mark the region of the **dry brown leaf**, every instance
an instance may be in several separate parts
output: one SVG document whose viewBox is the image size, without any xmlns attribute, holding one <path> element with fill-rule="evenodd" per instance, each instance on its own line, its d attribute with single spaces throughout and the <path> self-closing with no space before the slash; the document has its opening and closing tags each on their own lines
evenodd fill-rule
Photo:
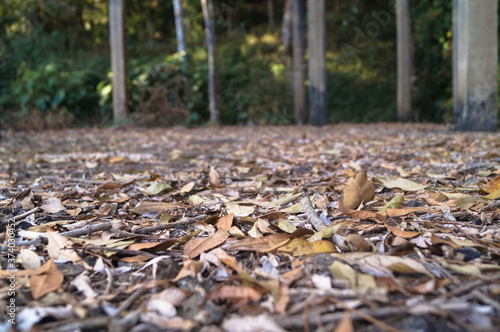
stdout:
<svg viewBox="0 0 500 332">
<path fill-rule="evenodd" d="M 327 253 L 336 253 L 337 251 L 335 246 L 332 242 L 325 240 L 321 240 L 313 242 L 310 242 L 305 239 L 297 238 L 293 239 L 286 244 L 277 248 L 278 251 L 290 253 L 294 256 L 310 255 L 314 254 Z"/>
<path fill-rule="evenodd" d="M 370 251 L 371 247 L 369 242 L 364 239 L 361 235 L 357 234 L 349 234 L 347 237 L 346 241 L 351 244 L 354 250 L 352 251 L 362 252 L 366 252 Z"/>
<path fill-rule="evenodd" d="M 60 211 L 65 210 L 65 208 L 61 201 L 59 199 L 55 198 L 47 198 L 46 202 L 40 207 L 40 208 L 48 213 L 56 213 Z"/>
<path fill-rule="evenodd" d="M 233 305 L 239 303 L 244 303 L 252 301 L 257 301 L 263 296 L 253 288 L 248 286 L 223 286 L 211 294 L 209 298 L 213 300 L 217 300 L 222 299 L 230 301 Z"/>
<path fill-rule="evenodd" d="M 231 229 L 234 217 L 234 215 L 235 214 L 231 213 L 227 215 L 219 218 L 217 221 L 216 226 L 218 229 L 222 229 L 228 231 Z"/>
<path fill-rule="evenodd" d="M 30 288 L 33 299 L 37 300 L 44 295 L 58 289 L 62 283 L 64 279 L 63 275 L 58 269 L 54 262 L 54 258 L 52 258 L 37 270 L 33 272 L 37 274 L 35 274 L 30 277 Z"/>
<path fill-rule="evenodd" d="M 341 321 L 337 327 L 336 328 L 334 332 L 354 332 L 354 330 L 351 318 L 349 312 L 346 312 L 343 317 Z"/>
<path fill-rule="evenodd" d="M 366 172 L 363 171 L 358 174 L 354 180 L 343 192 L 342 203 L 344 211 L 353 210 L 357 209 L 361 203 L 365 203 L 371 201 L 375 197 L 375 193 L 373 183 L 368 180 Z"/>
<path fill-rule="evenodd" d="M 192 250 L 189 254 L 189 258 L 191 259 L 196 257 L 201 253 L 211 249 L 221 244 L 229 237 L 229 233 L 223 229 L 219 229 L 218 231 L 208 238 L 206 239 Z"/>
<path fill-rule="evenodd" d="M 168 211 L 179 206 L 178 205 L 177 203 L 158 202 L 152 201 L 140 201 L 135 207 L 130 209 L 133 212 L 137 214 L 141 215 L 145 213 L 150 213 L 154 212 L 160 214 Z"/>
<path fill-rule="evenodd" d="M 422 234 L 422 233 L 417 232 L 413 232 L 401 230 L 395 227 L 390 226 L 389 224 L 385 223 L 385 226 L 396 236 L 407 239 L 412 238 L 413 238 Z"/>
<path fill-rule="evenodd" d="M 50 227 L 46 227 L 46 232 L 48 240 L 47 250 L 49 257 L 51 257 L 60 260 L 69 261 L 80 264 L 89 269 L 92 269 L 87 263 L 80 258 L 73 248 L 73 243 L 65 237 L 54 231 Z"/>
<path fill-rule="evenodd" d="M 211 187 L 216 188 L 217 188 L 221 186 L 219 173 L 218 173 L 216 169 L 212 166 L 210 169 L 209 174 L 209 180 Z"/>
<path fill-rule="evenodd" d="M 197 274 L 201 269 L 203 267 L 203 263 L 199 261 L 189 260 L 183 262 L 183 266 L 182 268 L 177 275 L 172 281 L 175 282 L 183 278 L 188 276 L 192 277 L 196 277 Z"/>
<path fill-rule="evenodd" d="M 496 176 L 496 177 L 492 179 L 492 180 L 485 184 L 480 184 L 478 185 L 480 189 L 489 194 L 490 194 L 499 189 L 500 189 L 500 176 Z"/>
</svg>

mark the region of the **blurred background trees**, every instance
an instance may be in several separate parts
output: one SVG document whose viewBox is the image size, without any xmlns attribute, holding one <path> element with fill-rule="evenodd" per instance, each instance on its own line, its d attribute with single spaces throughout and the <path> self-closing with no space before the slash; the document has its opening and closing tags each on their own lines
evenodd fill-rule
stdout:
<svg viewBox="0 0 500 332">
<path fill-rule="evenodd" d="M 35 129 L 73 125 L 107 125 L 112 119 L 109 42 L 108 0 L 7 0 L 0 3 L 0 109 L 6 125 Z M 283 45 L 282 26 L 286 0 L 213 0 L 213 16 L 217 45 L 215 55 L 217 106 L 222 124 L 294 124 L 292 60 L 289 47 Z M 155 118 L 154 124 L 174 124 L 199 125 L 209 122 L 207 49 L 201 0 L 182 0 L 185 48 L 184 62 L 177 49 L 173 0 L 125 0 L 125 32 L 127 61 L 128 107 L 134 117 L 141 119 L 140 113 L 155 112 L 159 109 L 176 114 L 175 121 Z M 397 120 L 396 12 L 395 1 L 379 0 L 328 0 L 325 13 L 326 41 L 327 119 L 329 123 Z M 452 120 L 452 3 L 448 0 L 411 0 L 412 33 L 414 41 L 413 110 L 412 120 L 442 122 Z"/>
</svg>

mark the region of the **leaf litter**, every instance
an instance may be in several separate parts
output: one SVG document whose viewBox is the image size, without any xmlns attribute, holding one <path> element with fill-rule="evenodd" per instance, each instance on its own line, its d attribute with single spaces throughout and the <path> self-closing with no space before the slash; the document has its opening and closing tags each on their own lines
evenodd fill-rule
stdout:
<svg viewBox="0 0 500 332">
<path fill-rule="evenodd" d="M 500 135 L 493 133 L 456 133 L 438 125 L 379 124 L 375 125 L 339 125 L 323 127 L 278 127 L 126 130 L 71 130 L 24 135 L 15 133 L 5 138 L 0 149 L 0 223 L 3 256 L 1 268 L 2 290 L 0 300 L 5 308 L 10 302 L 7 277 L 16 274 L 16 327 L 21 330 L 80 331 L 110 330 L 153 331 L 375 331 L 495 331 L 500 324 Z M 3 317 L 0 329 L 8 329 L 7 315 Z"/>
</svg>

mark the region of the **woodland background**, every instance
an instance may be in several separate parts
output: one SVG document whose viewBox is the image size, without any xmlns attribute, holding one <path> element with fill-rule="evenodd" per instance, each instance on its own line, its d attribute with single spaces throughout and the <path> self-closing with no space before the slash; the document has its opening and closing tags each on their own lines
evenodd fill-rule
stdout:
<svg viewBox="0 0 500 332">
<path fill-rule="evenodd" d="M 108 2 L 103 0 L 40 1 L 36 0 L 10 0 L 0 2 L 0 107 L 5 127 L 37 129 L 111 124 L 112 116 L 110 74 Z M 267 1 L 214 0 L 218 106 L 223 124 L 293 124 L 291 77 L 291 58 L 283 47 L 282 26 L 284 0 L 274 0 L 271 13 Z M 186 63 L 181 63 L 176 52 L 175 24 L 172 1 L 146 0 L 126 0 L 125 27 L 128 68 L 129 108 L 132 112 L 139 110 L 149 111 L 164 107 L 167 99 L 176 124 L 205 125 L 209 118 L 207 107 L 207 56 L 202 12 L 199 0 L 184 1 L 184 25 L 187 48 Z M 397 120 L 396 101 L 396 20 L 393 1 L 327 0 L 326 22 L 327 36 L 327 106 L 329 123 L 352 122 L 392 121 Z M 414 39 L 413 113 L 415 121 L 447 122 L 452 120 L 452 2 L 443 0 L 411 1 L 412 30 Z M 387 24 L 378 22 L 377 15 L 380 11 L 392 12 Z M 368 34 L 365 29 L 369 22 L 377 22 L 380 29 Z"/>
</svg>

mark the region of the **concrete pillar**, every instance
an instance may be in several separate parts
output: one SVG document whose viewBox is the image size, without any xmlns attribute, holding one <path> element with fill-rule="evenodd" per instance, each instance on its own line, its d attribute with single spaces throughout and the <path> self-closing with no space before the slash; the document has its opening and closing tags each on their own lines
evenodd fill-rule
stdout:
<svg viewBox="0 0 500 332">
<path fill-rule="evenodd" d="M 497 74 L 498 50 L 498 0 L 454 0 L 454 23 L 455 23 L 453 40 L 454 50 L 453 69 L 454 112 L 457 129 L 463 131 L 495 131 L 497 126 L 497 104 L 498 82 Z"/>
</svg>

